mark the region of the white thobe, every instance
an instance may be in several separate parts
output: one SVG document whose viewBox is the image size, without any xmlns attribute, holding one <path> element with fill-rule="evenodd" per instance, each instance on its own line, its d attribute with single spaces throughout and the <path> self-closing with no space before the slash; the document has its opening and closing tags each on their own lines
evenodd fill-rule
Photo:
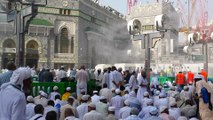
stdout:
<svg viewBox="0 0 213 120">
<path fill-rule="evenodd" d="M 129 115 L 130 117 L 131 108 L 128 106 L 126 106 L 122 108 L 119 110 L 118 116 L 119 114 L 119 119 L 124 119 L 128 117 Z"/>
<path fill-rule="evenodd" d="M 80 119 L 73 116 L 69 116 L 64 119 L 65 120 L 80 120 Z"/>
<path fill-rule="evenodd" d="M 44 115 L 45 117 L 47 113 L 51 111 L 55 111 L 57 114 L 58 117 L 58 110 L 54 107 L 49 105 L 45 107 L 44 110 Z"/>
<path fill-rule="evenodd" d="M 79 70 L 76 74 L 77 86 L 76 85 L 77 93 L 78 97 L 80 94 L 80 92 L 83 88 L 85 91 L 86 94 L 87 92 L 87 82 L 89 79 L 88 73 L 84 70 L 83 69 Z"/>
<path fill-rule="evenodd" d="M 104 116 L 96 111 L 94 110 L 90 111 L 89 113 L 87 113 L 83 116 L 83 120 L 104 120 Z"/>
<path fill-rule="evenodd" d="M 106 83 L 108 88 L 110 88 L 110 81 L 109 77 L 110 79 L 109 74 L 108 72 L 105 72 L 103 76 L 103 81 L 102 82 L 103 84 Z"/>
<path fill-rule="evenodd" d="M 50 98 L 49 96 L 50 100 L 55 100 L 55 96 L 58 95 L 62 96 L 60 94 L 60 93 L 54 91 L 50 93 Z"/>
<path fill-rule="evenodd" d="M 124 99 L 119 95 L 117 95 L 111 99 L 111 101 L 110 105 L 114 107 L 115 107 L 115 114 L 116 118 L 119 118 L 118 113 L 120 109 L 124 106 Z"/>
<path fill-rule="evenodd" d="M 112 94 L 111 90 L 107 88 L 102 88 L 104 89 L 101 89 L 99 93 L 101 97 L 102 96 L 106 97 L 108 102 L 110 102 L 111 98 L 112 98 Z"/>
<path fill-rule="evenodd" d="M 136 89 L 138 89 L 138 82 L 135 76 L 133 75 L 132 74 L 129 80 L 129 86 L 132 92 L 133 91 Z"/>
<path fill-rule="evenodd" d="M 115 88 L 116 90 L 117 86 L 111 81 L 113 81 L 117 84 L 123 80 L 121 73 L 115 70 L 111 72 L 110 75 L 110 89 Z"/>
<path fill-rule="evenodd" d="M 98 86 L 102 86 L 103 84 L 103 74 L 102 71 L 99 75 L 98 72 L 95 72 L 96 85 Z"/>
<path fill-rule="evenodd" d="M 96 111 L 102 114 L 102 116 L 103 114 L 105 118 L 108 114 L 108 104 L 102 102 L 98 102 L 96 105 Z"/>
<path fill-rule="evenodd" d="M 26 105 L 26 101 L 24 93 L 19 90 L 16 88 L 10 85 L 0 91 L 0 120 L 25 120 L 26 118 L 25 113 Z"/>
<path fill-rule="evenodd" d="M 88 104 L 87 103 L 83 103 L 77 107 L 77 111 L 80 119 L 83 119 L 83 117 L 88 111 Z"/>
<path fill-rule="evenodd" d="M 156 89 L 157 85 L 159 85 L 158 77 L 156 76 L 154 77 L 152 77 L 151 87 L 153 85 Z"/>
<path fill-rule="evenodd" d="M 37 120 L 45 120 L 45 119 L 42 114 L 37 114 L 35 115 L 31 118 L 28 120 L 35 120 L 37 117 L 38 119 Z M 21 120 L 20 118 L 19 120 Z M 40 117 L 40 116 L 41 116 L 42 117 Z M 38 117 L 39 117 L 39 118 L 38 118 Z"/>
<path fill-rule="evenodd" d="M 170 108 L 169 111 L 169 115 L 175 118 L 175 120 L 179 120 L 177 119 L 181 116 L 181 112 L 180 108 Z"/>
<path fill-rule="evenodd" d="M 154 104 L 159 110 L 161 106 L 167 106 L 168 108 L 168 102 L 169 104 L 168 98 L 162 98 L 157 101 L 154 101 Z"/>
<path fill-rule="evenodd" d="M 99 96 L 95 94 L 91 97 L 91 99 L 92 103 L 96 105 L 100 100 L 100 96 Z"/>
<path fill-rule="evenodd" d="M 135 107 L 139 110 L 141 110 L 141 104 L 139 100 L 135 97 L 130 96 L 127 100 L 128 100 L 130 104 L 130 107 L 133 107 L 131 108 Z"/>
<path fill-rule="evenodd" d="M 188 87 L 190 92 L 193 94 L 195 91 L 195 87 L 193 85 L 189 85 Z"/>
<path fill-rule="evenodd" d="M 147 91 L 147 87 L 145 86 L 142 87 L 140 86 L 141 84 L 146 85 L 148 84 L 147 80 L 142 77 L 141 74 L 140 74 L 137 79 L 138 81 L 139 88 L 137 94 L 137 99 L 139 100 L 143 99 L 143 95 L 145 91 L 146 92 Z"/>
<path fill-rule="evenodd" d="M 48 102 L 48 100 L 46 98 L 42 97 L 40 99 L 36 99 L 35 102 L 36 105 L 40 104 L 44 107 L 46 107 Z"/>
<path fill-rule="evenodd" d="M 70 108 L 72 111 L 75 117 L 78 117 L 78 114 L 76 109 L 69 104 L 67 104 L 65 105 L 60 108 L 61 115 L 60 113 L 60 119 L 58 120 L 64 120 L 65 116 L 65 110 L 68 108 Z"/>
<path fill-rule="evenodd" d="M 143 107 L 143 108 L 138 115 L 141 119 L 150 117 L 151 116 L 149 112 L 150 112 L 150 109 L 156 108 L 153 106 L 145 106 L 147 107 Z"/>
<path fill-rule="evenodd" d="M 30 103 L 29 102 L 26 106 L 26 112 L 25 110 L 26 116 L 26 120 L 28 120 L 35 115 L 34 109 L 35 105 L 36 104 Z"/>
<path fill-rule="evenodd" d="M 147 106 L 147 102 L 151 100 L 152 99 L 145 97 L 147 98 L 143 98 L 141 101 L 141 106 L 142 104 L 141 108 L 146 107 Z"/>
<path fill-rule="evenodd" d="M 126 100 L 131 96 L 128 94 L 126 94 L 123 96 L 124 100 Z"/>
<path fill-rule="evenodd" d="M 187 91 L 181 91 L 180 96 L 181 100 L 186 101 L 184 100 L 188 99 L 192 100 L 192 96 L 191 92 Z"/>
</svg>

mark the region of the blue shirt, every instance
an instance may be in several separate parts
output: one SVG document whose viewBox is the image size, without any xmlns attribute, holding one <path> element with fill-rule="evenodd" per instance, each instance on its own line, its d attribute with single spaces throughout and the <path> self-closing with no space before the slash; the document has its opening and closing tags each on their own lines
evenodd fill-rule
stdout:
<svg viewBox="0 0 213 120">
<path fill-rule="evenodd" d="M 12 75 L 13 71 L 10 70 L 2 74 L 0 74 L 0 86 L 5 83 L 9 82 Z"/>
</svg>

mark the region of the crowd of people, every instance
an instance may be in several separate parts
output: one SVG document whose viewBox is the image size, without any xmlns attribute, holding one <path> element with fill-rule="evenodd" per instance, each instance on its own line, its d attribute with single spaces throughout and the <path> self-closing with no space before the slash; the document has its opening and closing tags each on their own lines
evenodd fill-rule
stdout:
<svg viewBox="0 0 213 120">
<path fill-rule="evenodd" d="M 83 65 L 77 70 L 70 69 L 69 82 L 77 81 L 76 90 L 72 90 L 72 87 L 67 87 L 65 93 L 58 93 L 59 88 L 55 85 L 50 94 L 45 93 L 45 91 L 39 91 L 39 96 L 34 96 L 30 95 L 32 81 L 31 77 L 37 74 L 36 70 L 25 67 L 16 68 L 13 62 L 9 62 L 7 66 L 8 71 L 1 74 L 0 77 L 0 97 L 0 120 L 196 120 L 200 119 L 199 112 L 199 101 L 202 100 L 212 109 L 211 100 L 210 101 L 211 95 L 205 84 L 208 84 L 207 77 L 207 73 L 203 74 L 202 72 L 195 75 L 189 71 L 184 75 L 181 71 L 176 76 L 176 80 L 172 83 L 163 85 L 159 84 L 157 77 L 158 75 L 150 70 L 150 76 L 147 76 L 146 72 L 142 69 L 139 71 L 122 71 L 122 69 L 114 66 L 104 69 L 103 72 L 99 69 L 93 74 L 89 73 Z M 39 81 L 44 82 L 62 82 L 67 80 L 67 73 L 63 66 L 56 72 L 48 68 L 41 70 L 38 74 Z M 87 93 L 87 83 L 90 79 L 94 79 L 96 82 L 96 86 L 93 90 L 92 94 Z M 151 83 L 149 82 L 148 78 L 152 78 Z"/>
</svg>

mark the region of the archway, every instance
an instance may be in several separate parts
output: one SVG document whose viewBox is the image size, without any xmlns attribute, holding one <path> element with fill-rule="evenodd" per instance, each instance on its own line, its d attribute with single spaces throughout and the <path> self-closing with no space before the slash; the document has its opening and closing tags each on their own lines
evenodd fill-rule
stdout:
<svg viewBox="0 0 213 120">
<path fill-rule="evenodd" d="M 3 48 L 2 63 L 2 68 L 6 68 L 6 66 L 7 62 L 11 61 L 15 62 L 16 50 L 16 45 L 15 41 L 11 39 L 8 39 L 4 41 L 3 44 Z"/>
<path fill-rule="evenodd" d="M 34 67 L 33 66 L 37 67 L 39 58 L 39 53 L 38 49 L 39 47 L 38 43 L 34 40 L 30 40 L 26 45 L 26 65 L 30 67 Z"/>
</svg>

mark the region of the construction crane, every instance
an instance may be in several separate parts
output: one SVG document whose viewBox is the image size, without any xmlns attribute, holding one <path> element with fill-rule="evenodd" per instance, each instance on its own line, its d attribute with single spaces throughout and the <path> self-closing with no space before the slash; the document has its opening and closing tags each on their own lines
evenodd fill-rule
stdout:
<svg viewBox="0 0 213 120">
<path fill-rule="evenodd" d="M 137 4 L 137 0 L 127 0 L 128 10 L 128 14 L 129 14 L 133 6 L 135 6 Z"/>
</svg>

